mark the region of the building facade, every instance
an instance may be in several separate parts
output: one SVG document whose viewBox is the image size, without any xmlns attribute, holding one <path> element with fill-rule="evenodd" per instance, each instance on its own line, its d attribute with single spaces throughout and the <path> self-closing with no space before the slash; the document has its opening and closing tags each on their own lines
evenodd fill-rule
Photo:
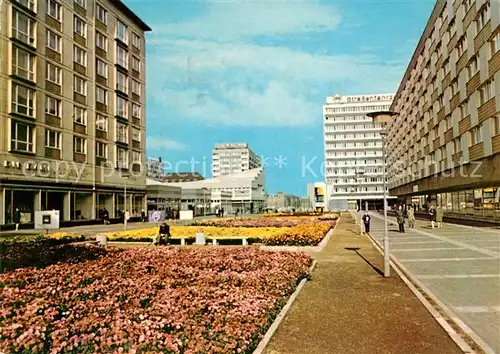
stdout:
<svg viewBox="0 0 500 354">
<path fill-rule="evenodd" d="M 157 157 L 159 158 L 148 158 L 147 161 L 147 178 L 155 180 L 161 181 L 164 179 L 165 175 L 164 164 L 161 157 Z"/>
<path fill-rule="evenodd" d="M 327 204 L 325 196 L 326 194 L 326 183 L 322 182 L 316 182 L 307 184 L 307 199 L 308 197 L 310 207 L 315 211 L 322 212 L 326 210 Z"/>
<path fill-rule="evenodd" d="M 356 209 L 362 200 L 368 203 L 369 208 L 374 209 L 383 207 L 383 168 L 381 128 L 374 126 L 370 118 L 365 115 L 375 111 L 389 110 L 394 94 L 376 94 L 372 95 L 342 96 L 338 95 L 328 97 L 323 109 L 326 191 L 326 207 L 330 210 L 339 210 Z"/>
<path fill-rule="evenodd" d="M 20 209 L 24 223 L 33 222 L 35 210 L 60 209 L 63 221 L 86 220 L 96 219 L 104 206 L 112 217 L 125 209 L 137 216 L 146 205 L 146 177 L 142 165 L 145 161 L 145 32 L 151 29 L 119 0 L 7 0 L 0 3 L 0 225 L 11 224 L 14 210 Z M 125 202 L 125 185 L 128 191 Z"/>
<path fill-rule="evenodd" d="M 213 151 L 212 160 L 212 173 L 213 177 L 235 173 L 261 167 L 261 160 L 249 147 L 247 143 L 239 143 L 235 144 L 216 144 L 216 145 Z"/>
<path fill-rule="evenodd" d="M 171 173 L 167 173 L 163 179 L 164 182 L 168 183 L 175 182 L 173 183 L 180 182 L 189 182 L 193 181 L 204 180 L 203 176 L 197 172 L 173 172 Z"/>
<path fill-rule="evenodd" d="M 421 207 L 439 204 L 449 213 L 474 216 L 500 217 L 500 119 L 500 2 L 484 0 L 450 1 L 439 0 L 436 4 L 398 90 L 391 108 L 399 114 L 390 125 L 388 135 L 389 143 L 390 191 L 406 202 L 417 204 Z"/>
<path fill-rule="evenodd" d="M 266 204 L 268 209 L 274 209 L 280 211 L 291 210 L 293 209 L 298 210 L 301 206 L 301 198 L 297 196 L 287 194 L 283 192 L 277 192 L 276 194 L 267 196 L 267 200 Z"/>
</svg>

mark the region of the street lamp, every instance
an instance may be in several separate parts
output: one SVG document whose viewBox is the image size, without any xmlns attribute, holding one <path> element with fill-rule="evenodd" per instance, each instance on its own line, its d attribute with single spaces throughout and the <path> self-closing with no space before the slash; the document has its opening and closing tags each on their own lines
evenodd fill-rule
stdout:
<svg viewBox="0 0 500 354">
<path fill-rule="evenodd" d="M 127 230 L 127 221 L 128 221 L 126 217 L 127 207 L 127 181 L 129 177 L 128 175 L 122 175 L 122 176 L 124 179 L 124 212 L 123 216 L 124 222 L 124 230 Z"/>
<path fill-rule="evenodd" d="M 382 148 L 383 170 L 383 192 L 384 214 L 384 250 L 384 277 L 390 277 L 390 263 L 389 240 L 388 231 L 387 208 L 386 174 L 386 146 L 385 148 L 386 140 L 385 142 L 388 133 L 386 129 L 387 124 L 392 120 L 394 116 L 398 115 L 398 113 L 391 111 L 379 111 L 366 114 L 368 117 L 372 118 L 373 124 L 381 128 L 380 135 L 382 139 Z"/>
</svg>

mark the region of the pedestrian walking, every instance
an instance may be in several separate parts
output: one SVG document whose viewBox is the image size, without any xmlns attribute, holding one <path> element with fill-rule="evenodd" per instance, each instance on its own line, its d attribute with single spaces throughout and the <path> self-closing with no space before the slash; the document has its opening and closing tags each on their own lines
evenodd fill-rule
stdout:
<svg viewBox="0 0 500 354">
<path fill-rule="evenodd" d="M 224 208 L 221 208 L 220 213 L 221 211 L 221 218 L 225 217 L 224 216 Z"/>
<path fill-rule="evenodd" d="M 404 212 L 402 206 L 400 205 L 396 211 L 396 216 L 399 227 L 399 231 L 400 233 L 404 233 L 405 232 L 404 227 L 404 221 L 405 223 L 404 216 Z"/>
<path fill-rule="evenodd" d="M 438 228 L 442 228 L 443 224 L 443 210 L 439 204 L 436 209 L 435 214 L 437 226 Z"/>
<path fill-rule="evenodd" d="M 125 210 L 124 215 L 123 213 L 123 217 L 124 223 L 128 222 L 128 221 L 130 218 L 130 214 L 128 210 Z"/>
<path fill-rule="evenodd" d="M 21 221 L 21 213 L 19 209 L 20 208 L 16 208 L 14 212 L 13 219 L 13 220 L 15 224 L 15 231 L 18 231 L 19 229 L 19 225 Z"/>
<path fill-rule="evenodd" d="M 410 228 L 414 228 L 415 226 L 415 218 L 414 209 L 412 205 L 411 204 L 408 208 L 408 227 Z"/>
<path fill-rule="evenodd" d="M 434 228 L 435 228 L 436 212 L 436 211 L 433 205 L 432 204 L 429 208 L 429 211 L 428 211 L 431 223 L 431 227 Z"/>
<path fill-rule="evenodd" d="M 146 214 L 144 209 L 142 209 L 141 214 L 141 220 L 143 223 L 146 222 L 147 218 L 146 220 Z"/>
<path fill-rule="evenodd" d="M 365 229 L 365 233 L 369 234 L 370 232 L 370 224 L 371 218 L 367 211 L 365 213 L 362 218 L 364 225 Z"/>
</svg>

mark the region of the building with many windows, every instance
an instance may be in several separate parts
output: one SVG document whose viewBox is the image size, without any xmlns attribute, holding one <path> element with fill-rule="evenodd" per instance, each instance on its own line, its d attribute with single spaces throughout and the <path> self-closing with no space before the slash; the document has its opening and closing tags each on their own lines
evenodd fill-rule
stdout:
<svg viewBox="0 0 500 354">
<path fill-rule="evenodd" d="M 357 209 L 361 201 L 367 202 L 370 209 L 383 208 L 383 176 L 382 142 L 380 134 L 381 128 L 374 126 L 370 118 L 366 116 L 367 113 L 389 109 L 393 98 L 393 94 L 377 94 L 373 95 L 340 96 L 336 95 L 328 97 L 323 109 L 325 159 L 326 191 L 326 207 L 330 210 L 340 210 Z"/>
<path fill-rule="evenodd" d="M 212 173 L 213 177 L 235 173 L 261 167 L 261 160 L 249 147 L 247 143 L 240 143 L 236 144 L 216 144 L 216 145 L 213 151 L 212 160 Z"/>
<path fill-rule="evenodd" d="M 113 217 L 126 208 L 135 216 L 146 206 L 146 176 L 142 171 L 145 155 L 145 32 L 151 29 L 119 0 L 7 0 L 0 3 L 0 225 L 11 224 L 15 209 L 20 209 L 24 223 L 31 223 L 36 210 L 60 210 L 63 221 L 96 219 L 104 206 Z M 127 186 L 127 201 L 124 200 L 124 187 Z"/>
<path fill-rule="evenodd" d="M 500 70 L 500 2 L 483 0 L 452 1 L 438 0 L 435 6 L 394 99 L 391 109 L 400 114 L 390 124 L 388 138 L 389 142 L 390 192 L 408 203 L 412 202 L 423 207 L 430 204 L 441 205 L 447 213 L 474 216 L 499 217 L 500 213 Z"/>
</svg>

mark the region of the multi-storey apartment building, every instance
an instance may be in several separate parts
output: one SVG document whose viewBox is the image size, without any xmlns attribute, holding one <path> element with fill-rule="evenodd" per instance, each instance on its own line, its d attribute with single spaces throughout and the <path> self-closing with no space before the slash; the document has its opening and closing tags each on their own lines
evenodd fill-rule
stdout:
<svg viewBox="0 0 500 354">
<path fill-rule="evenodd" d="M 371 118 L 366 116 L 369 112 L 388 110 L 393 98 L 393 94 L 376 94 L 372 95 L 342 96 L 338 95 L 328 97 L 323 109 L 326 186 L 327 191 L 326 200 L 328 209 L 335 210 L 356 209 L 362 201 L 368 202 L 368 207 L 372 209 L 383 207 L 383 168 L 381 128 L 373 125 Z"/>
<path fill-rule="evenodd" d="M 436 4 L 398 90 L 391 108 L 399 114 L 389 126 L 388 137 L 389 142 L 390 192 L 409 202 L 417 203 L 422 206 L 440 204 L 447 212 L 486 216 L 498 216 L 500 212 L 500 144 L 500 2 L 484 0 L 451 1 L 439 0 Z"/>
<path fill-rule="evenodd" d="M 106 207 L 112 218 L 118 211 L 129 210 L 133 216 L 145 206 L 146 177 L 142 165 L 145 160 L 145 32 L 151 29 L 119 0 L 7 0 L 0 3 L 0 225 L 12 223 L 14 210 L 20 209 L 24 222 L 32 222 L 35 210 L 60 210 L 63 221 L 96 219 L 100 209 Z M 124 200 L 124 186 L 127 186 L 127 201 Z"/>
<path fill-rule="evenodd" d="M 147 178 L 152 179 L 158 181 L 163 181 L 163 180 L 165 176 L 165 171 L 164 164 L 161 157 L 157 158 L 148 158 L 147 161 Z"/>
<path fill-rule="evenodd" d="M 249 147 L 247 143 L 238 143 L 234 144 L 216 144 L 216 145 L 213 151 L 212 160 L 212 173 L 213 177 L 235 173 L 261 167 L 261 160 Z"/>
</svg>

